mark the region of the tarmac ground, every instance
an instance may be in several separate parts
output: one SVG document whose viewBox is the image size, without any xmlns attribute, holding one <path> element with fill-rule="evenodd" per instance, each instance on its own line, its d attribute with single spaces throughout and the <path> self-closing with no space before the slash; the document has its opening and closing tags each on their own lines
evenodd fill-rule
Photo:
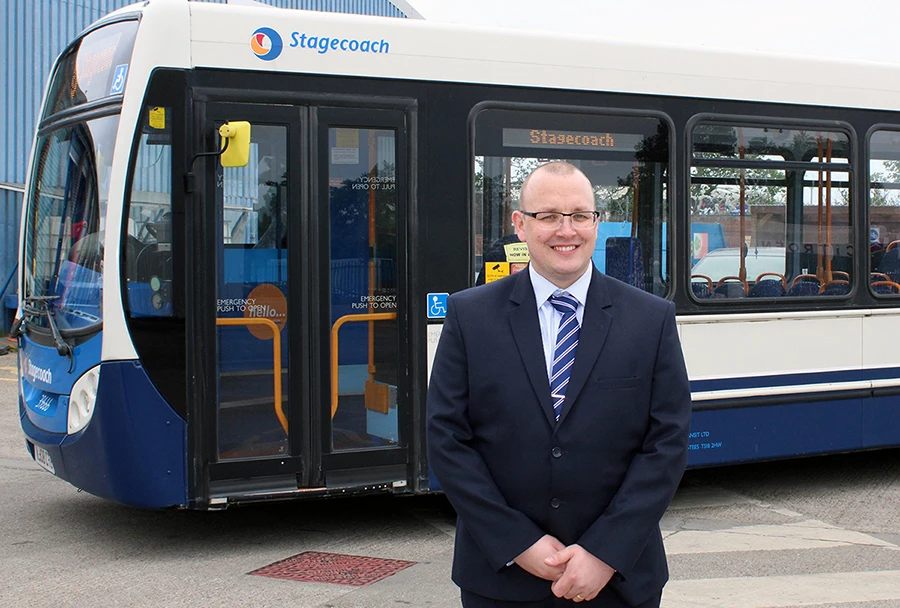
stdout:
<svg viewBox="0 0 900 608">
<path fill-rule="evenodd" d="M 455 514 L 443 496 L 395 497 L 389 496 L 253 505 L 213 512 L 147 511 L 124 507 L 84 493 L 41 469 L 28 454 L 18 418 L 15 354 L 0 357 L 0 607 L 169 607 L 458 608 L 458 590 L 450 580 Z M 664 593 L 663 608 L 897 608 L 900 604 L 900 449 L 688 472 L 662 524 L 672 578 Z M 320 576 L 353 584 L 300 581 L 252 574 L 269 566 L 285 574 L 293 557 L 320 559 Z M 367 585 L 362 583 L 394 566 L 398 571 Z M 362 557 L 355 564 L 319 554 Z"/>
</svg>

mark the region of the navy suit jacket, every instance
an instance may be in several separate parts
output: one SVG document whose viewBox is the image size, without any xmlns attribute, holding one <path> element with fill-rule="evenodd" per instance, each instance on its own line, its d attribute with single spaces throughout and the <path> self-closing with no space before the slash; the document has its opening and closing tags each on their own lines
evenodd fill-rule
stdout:
<svg viewBox="0 0 900 608">
<path fill-rule="evenodd" d="M 488 597 L 510 601 L 535 601 L 550 595 L 550 583 L 508 563 L 547 533 L 567 545 L 576 543 L 618 571 L 609 584 L 628 603 L 639 604 L 659 592 L 669 577 L 659 524 L 685 469 L 691 406 L 689 387 L 672 304 L 593 270 L 576 355 L 560 420 L 554 418 L 534 292 L 528 271 L 452 295 L 432 369 L 427 402 L 428 461 L 458 515 L 452 580 L 463 589 Z"/>
</svg>

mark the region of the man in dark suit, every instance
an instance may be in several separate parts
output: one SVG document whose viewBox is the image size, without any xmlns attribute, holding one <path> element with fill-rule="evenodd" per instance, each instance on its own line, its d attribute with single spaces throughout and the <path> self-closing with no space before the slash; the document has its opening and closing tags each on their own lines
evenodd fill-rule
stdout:
<svg viewBox="0 0 900 608">
<path fill-rule="evenodd" d="M 597 217 L 591 183 L 581 171 L 568 163 L 556 162 L 540 166 L 525 181 L 513 220 L 519 238 L 527 243 L 531 260 L 527 271 L 451 296 L 428 391 L 428 452 L 430 465 L 458 514 L 453 579 L 461 588 L 464 607 L 558 607 L 589 600 L 591 607 L 658 607 L 668 572 L 659 524 L 685 468 L 690 411 L 690 392 L 671 303 L 600 274 L 592 265 Z"/>
</svg>

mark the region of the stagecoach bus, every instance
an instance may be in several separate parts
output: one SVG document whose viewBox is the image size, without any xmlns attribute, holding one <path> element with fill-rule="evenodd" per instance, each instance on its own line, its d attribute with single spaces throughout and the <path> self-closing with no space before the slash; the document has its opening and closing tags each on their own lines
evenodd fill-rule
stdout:
<svg viewBox="0 0 900 608">
<path fill-rule="evenodd" d="M 131 506 L 212 509 L 238 503 L 375 492 L 422 493 L 440 489 L 429 472 L 424 443 L 424 410 L 428 376 L 449 294 L 505 277 L 529 262 L 510 225 L 524 175 L 541 161 L 563 159 L 580 167 L 593 182 L 599 219 L 595 264 L 606 274 L 674 302 L 695 401 L 688 463 L 708 466 L 900 445 L 900 209 L 900 65 L 584 38 L 404 20 L 176 0 L 150 0 L 114 12 L 91 26 L 66 48 L 50 75 L 33 149 L 21 230 L 19 306 L 13 332 L 19 339 L 19 410 L 29 452 L 39 465 L 82 490 Z M 498 358 L 493 373 L 503 376 L 506 362 Z"/>
</svg>

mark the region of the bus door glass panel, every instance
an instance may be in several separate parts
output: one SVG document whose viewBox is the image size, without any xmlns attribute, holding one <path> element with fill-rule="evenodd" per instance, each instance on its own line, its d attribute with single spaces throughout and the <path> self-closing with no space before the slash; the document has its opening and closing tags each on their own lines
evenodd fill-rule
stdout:
<svg viewBox="0 0 900 608">
<path fill-rule="evenodd" d="M 328 129 L 328 159 L 330 284 L 331 358 L 331 450 L 336 451 L 399 445 L 397 403 L 399 343 L 397 318 L 398 264 L 397 214 L 398 208 L 396 130 L 342 126 Z"/>
<path fill-rule="evenodd" d="M 878 296 L 895 297 L 900 295 L 900 129 L 875 131 L 869 139 L 869 223 L 870 289 Z"/>
<path fill-rule="evenodd" d="M 251 133 L 250 160 L 246 167 L 218 167 L 217 182 L 218 211 L 220 220 L 220 247 L 218 252 L 217 309 L 216 317 L 218 373 L 218 456 L 220 460 L 238 459 L 288 454 L 288 352 L 287 343 L 288 277 L 287 222 L 289 203 L 287 183 L 288 152 L 287 147 L 288 130 L 286 126 L 253 124 Z"/>
<path fill-rule="evenodd" d="M 594 193 L 594 209 L 600 212 L 593 261 L 598 270 L 656 295 L 665 295 L 668 283 L 666 248 L 666 220 L 668 215 L 669 127 L 659 118 L 490 109 L 482 111 L 476 119 L 475 139 L 474 260 L 475 285 L 493 281 L 525 268 L 528 261 L 527 248 L 519 242 L 512 224 L 512 212 L 518 208 L 523 181 L 534 168 L 549 161 L 565 161 L 578 167 L 592 182 Z"/>
<path fill-rule="evenodd" d="M 791 296 L 847 296 L 851 290 L 853 242 L 851 234 L 849 139 L 846 133 L 799 128 L 734 126 L 721 124 L 701 124 L 693 129 L 690 196 L 691 210 L 691 283 L 693 296 L 698 299 L 777 298 Z"/>
</svg>

